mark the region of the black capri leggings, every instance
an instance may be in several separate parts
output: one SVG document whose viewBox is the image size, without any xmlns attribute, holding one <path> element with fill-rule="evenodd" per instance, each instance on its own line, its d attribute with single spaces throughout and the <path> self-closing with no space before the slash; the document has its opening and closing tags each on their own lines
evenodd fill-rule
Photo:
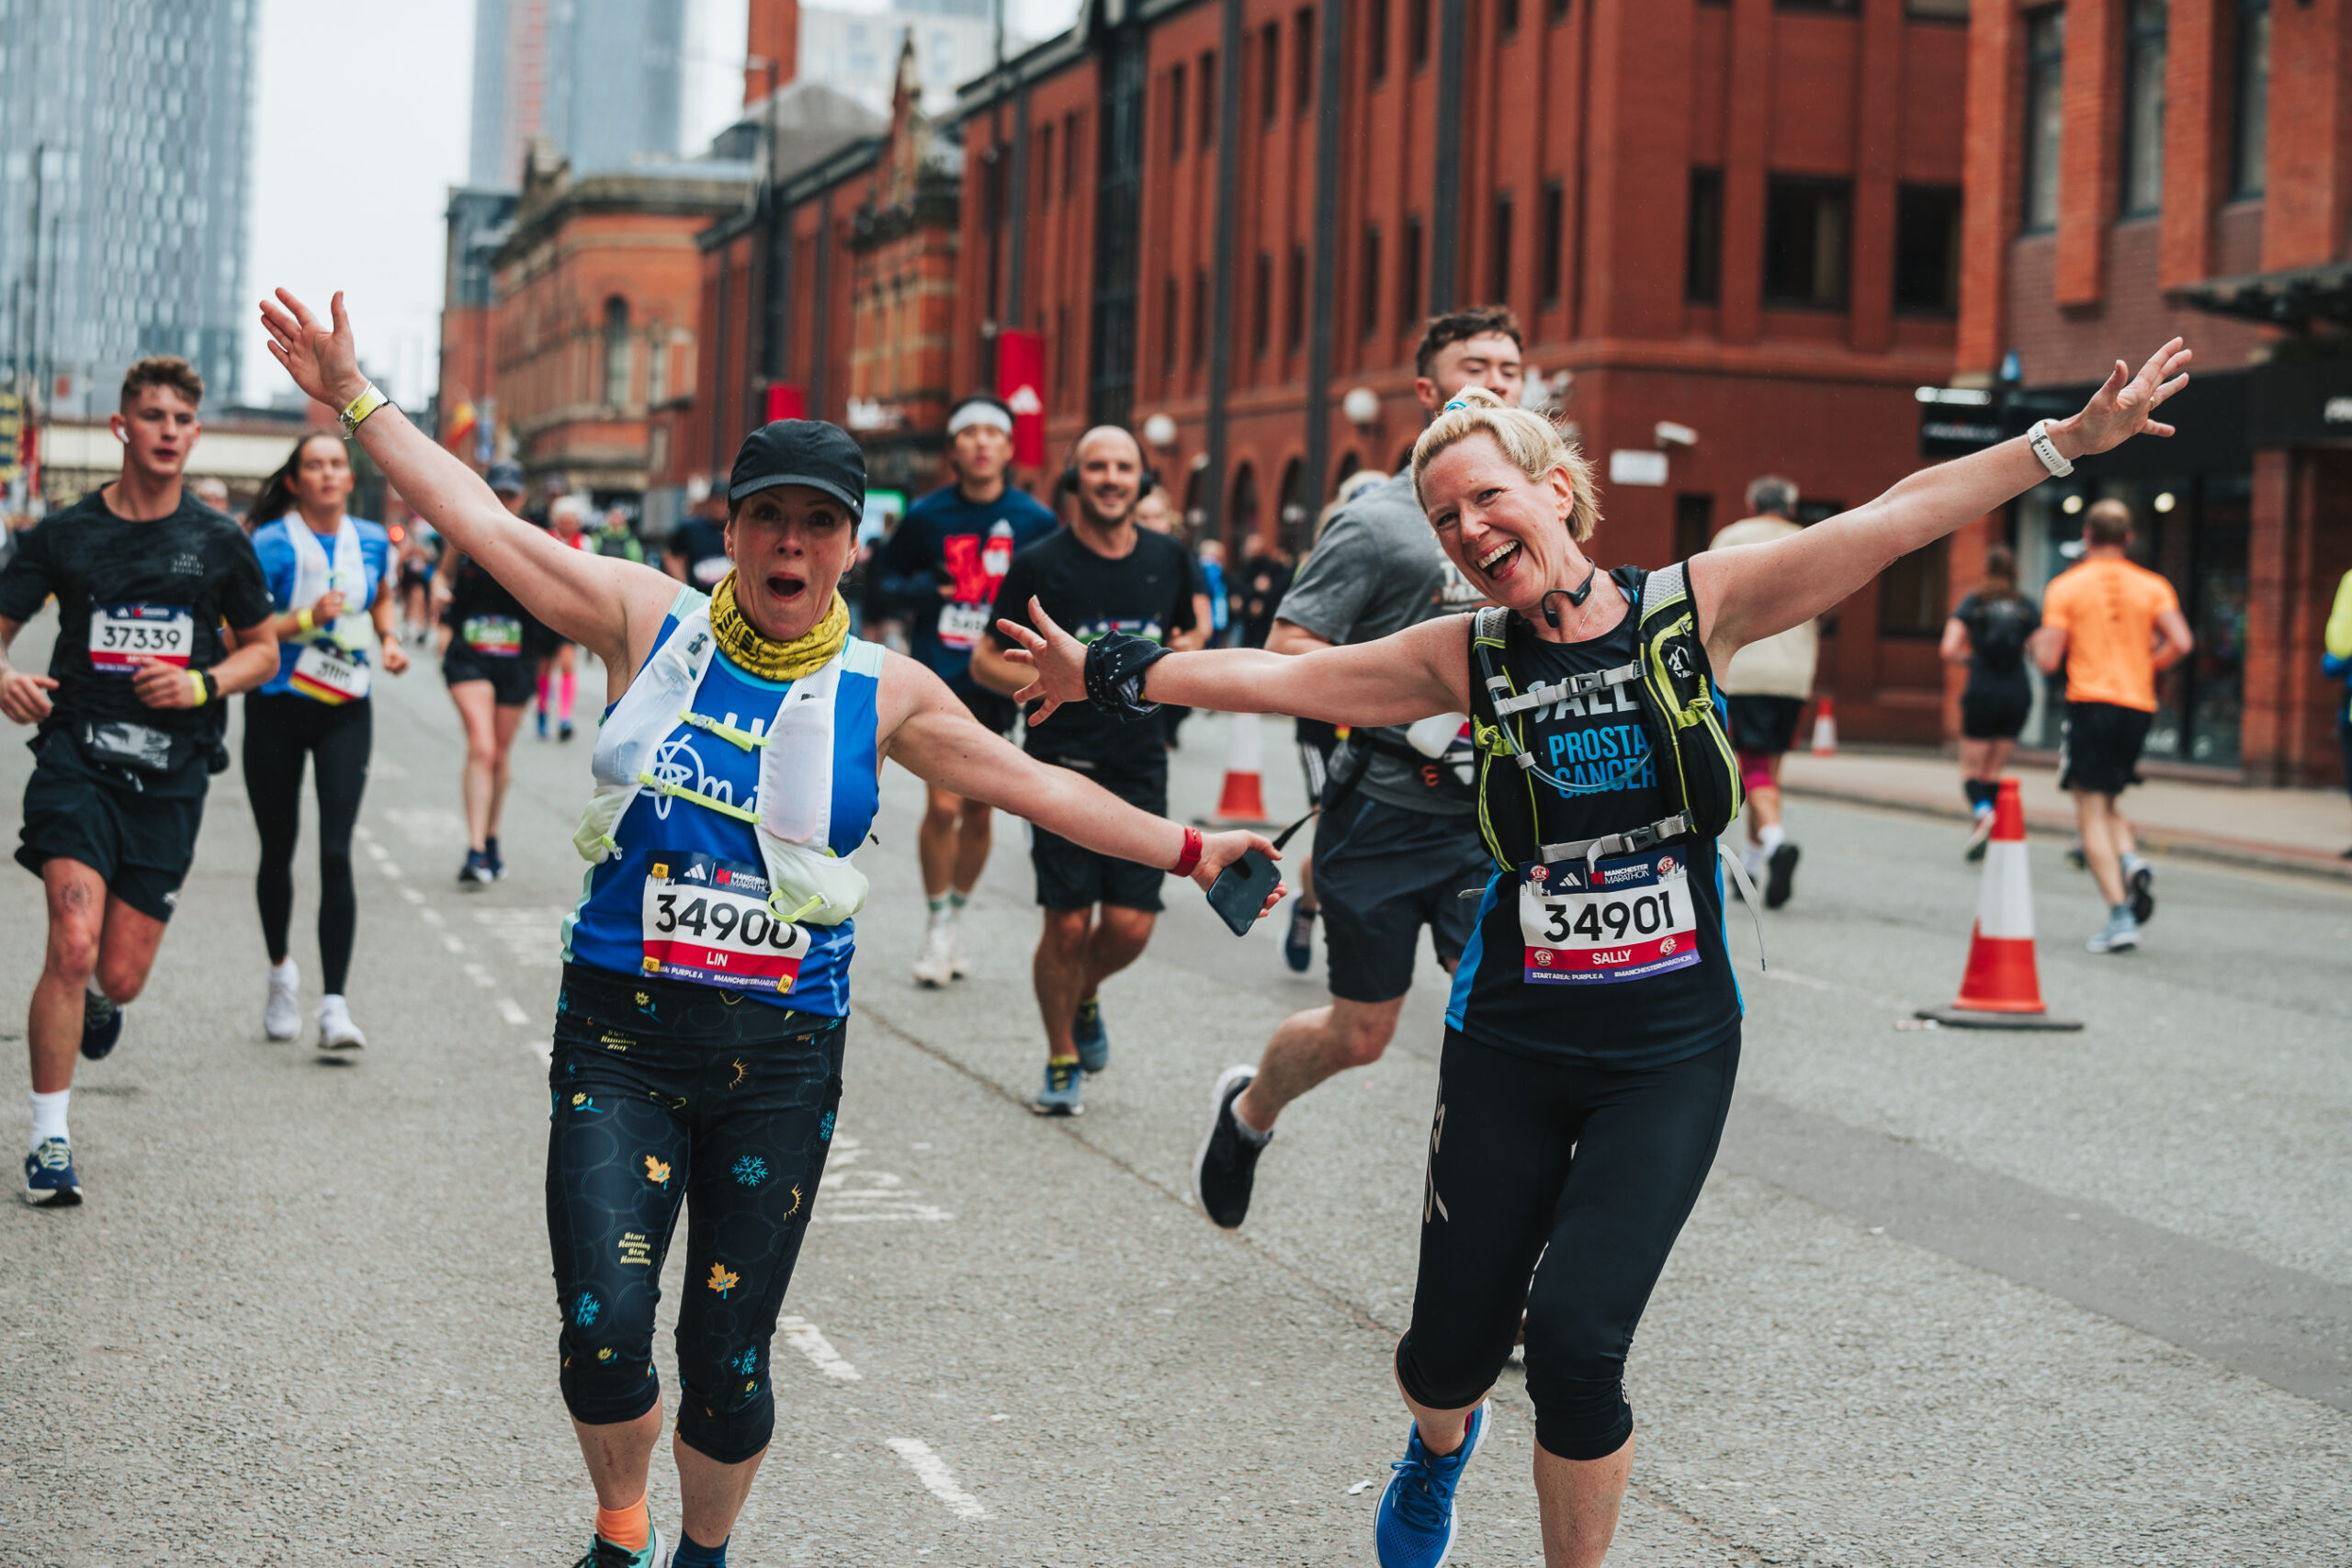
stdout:
<svg viewBox="0 0 2352 1568">
<path fill-rule="evenodd" d="M 356 901 L 350 842 L 365 787 L 372 740 L 372 709 L 366 699 L 332 705 L 291 693 L 250 694 L 245 698 L 243 761 L 248 799 L 262 847 L 254 890 L 270 961 L 274 964 L 287 957 L 294 892 L 293 865 L 300 819 L 300 800 L 306 756 L 313 760 L 320 823 L 321 892 L 318 930 L 325 993 L 339 996 L 345 989 L 356 932 Z"/>
<path fill-rule="evenodd" d="M 675 1331 L 680 1382 L 676 1432 L 690 1447 L 724 1464 L 749 1460 L 768 1445 L 775 1420 L 769 1348 L 830 1147 L 841 1089 L 844 1024 L 680 982 L 631 978 L 571 964 L 564 969 L 550 1067 L 552 1108 L 545 1195 L 560 1314 L 560 1393 L 576 1419 L 594 1426 L 638 1419 L 660 1401 L 651 1349 L 662 1270 L 683 1201 L 688 1224 L 685 1282 Z"/>
<path fill-rule="evenodd" d="M 1417 1403 L 1442 1410 L 1466 1406 L 1487 1393 L 1509 1359 L 1524 1309 L 1526 1381 L 1540 1447 L 1559 1458 L 1587 1461 L 1616 1452 L 1634 1430 L 1621 1376 L 1641 1314 L 1712 1163 L 1730 1102 L 1739 1053 L 1738 1033 L 1698 1056 L 1656 1068 L 1619 1071 L 1530 1060 L 1476 1043 L 1449 1029 L 1442 1053 L 1440 1098 L 1431 1136 L 1414 1315 L 1396 1355 L 1401 1385 Z"/>
</svg>

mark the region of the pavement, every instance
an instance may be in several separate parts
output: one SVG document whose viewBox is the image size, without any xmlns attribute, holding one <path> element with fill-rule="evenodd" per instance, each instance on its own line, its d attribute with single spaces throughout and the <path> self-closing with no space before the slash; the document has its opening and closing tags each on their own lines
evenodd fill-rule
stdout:
<svg viewBox="0 0 2352 1568">
<path fill-rule="evenodd" d="M 2233 864 L 2299 872 L 2352 881 L 2352 806 L 2343 789 L 2267 788 L 2154 775 L 2128 792 L 2120 804 L 2150 851 Z M 1916 811 L 1965 821 L 1969 812 L 1953 757 L 1922 750 L 1845 750 L 1825 757 L 1792 751 L 1783 762 L 1783 788 L 1789 794 Z M 2044 759 L 2018 760 L 2007 772 L 2018 781 L 2030 831 L 2074 834 L 2075 816 L 2071 797 L 2058 787 L 2054 764 Z"/>
<path fill-rule="evenodd" d="M 1651 1304 L 1628 1371 L 1641 1442 L 1613 1564 L 2324 1564 L 2352 1560 L 2352 890 L 2318 880 L 2160 854 L 2159 911 L 2136 955 L 2085 953 L 2098 899 L 2048 840 L 2029 846 L 2047 995 L 2089 1027 L 2063 1036 L 1921 1031 L 1908 1015 L 1956 987 L 1978 885 L 1956 822 L 1801 796 L 1788 814 L 1804 855 L 1793 902 L 1764 918 L 1769 970 L 1743 910 L 1729 930 L 1748 1010 L 1741 1088 L 1723 1154 Z M 580 885 L 568 838 L 586 787 L 587 746 L 520 741 L 503 884 L 460 892 L 455 718 L 429 666 L 383 686 L 361 846 L 363 911 L 352 1002 L 370 1045 L 348 1064 L 263 1039 L 264 956 L 250 898 L 254 840 L 235 770 L 220 778 L 179 917 L 114 1056 L 81 1069 L 73 1127 L 89 1201 L 76 1211 L 0 1210 L 0 1564 L 570 1563 L 584 1547 L 591 1503 L 558 1393 L 541 1178 L 556 922 Z M 736 1564 L 1367 1563 L 1372 1511 L 1405 1427 L 1386 1367 L 1409 1302 L 1442 979 L 1426 953 L 1394 1047 L 1294 1107 L 1262 1165 L 1255 1213 L 1238 1234 L 1209 1226 L 1187 1190 L 1213 1079 L 1323 988 L 1283 966 L 1278 917 L 1238 942 L 1180 885 L 1147 956 L 1103 991 L 1114 1059 L 1071 1122 L 1027 1112 L 1043 1059 L 1027 974 L 1036 927 L 1018 825 L 1007 819 L 966 928 L 979 972 L 943 992 L 907 978 L 923 923 L 911 846 L 920 785 L 886 768 L 839 1133 L 777 1346 L 778 1433 L 729 1552 Z M 1464 1486 L 1456 1565 L 1537 1563 L 1529 1409 L 1515 1369 L 1499 1385 L 1498 1434 Z M 1231 721 L 1196 716 L 1175 760 L 1177 813 L 1215 803 Z M 0 903 L 0 993 L 22 998 L 40 961 L 40 901 L 22 894 Z M 1301 805 L 1285 737 L 1266 723 L 1270 812 Z M 294 949 L 317 991 L 306 865 Z M 673 1530 L 676 1479 L 657 1461 L 652 1506 Z M 0 789 L 19 790 L 28 759 L 2 747 Z"/>
</svg>

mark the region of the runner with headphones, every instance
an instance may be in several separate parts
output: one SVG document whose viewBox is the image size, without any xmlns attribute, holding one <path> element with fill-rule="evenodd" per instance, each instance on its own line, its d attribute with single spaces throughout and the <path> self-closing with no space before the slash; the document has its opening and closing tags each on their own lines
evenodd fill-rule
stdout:
<svg viewBox="0 0 2352 1568">
<path fill-rule="evenodd" d="M 1030 671 L 1008 658 L 998 620 L 1029 625 L 1032 600 L 1083 641 L 1119 632 L 1161 646 L 1195 625 L 1192 571 L 1182 545 L 1134 523 L 1135 506 L 1158 482 L 1138 440 L 1122 426 L 1090 429 L 1073 444 L 1057 491 L 1076 500 L 1070 525 L 1016 555 L 997 592 L 993 615 L 972 656 L 972 672 L 983 686 L 1009 696 L 1029 683 Z M 1048 1045 L 1044 1086 L 1033 1107 L 1039 1114 L 1079 1115 L 1081 1076 L 1106 1068 L 1110 1048 L 1098 998 L 1102 982 L 1141 956 L 1160 909 L 1162 871 L 1101 853 L 1035 825 L 1030 847 L 1044 924 L 1033 974 Z M 1145 812 L 1165 815 L 1168 769 L 1163 732 L 1158 724 L 1127 724 L 1083 706 L 1067 707 L 1027 731 L 1030 756 L 1080 773 Z"/>
</svg>

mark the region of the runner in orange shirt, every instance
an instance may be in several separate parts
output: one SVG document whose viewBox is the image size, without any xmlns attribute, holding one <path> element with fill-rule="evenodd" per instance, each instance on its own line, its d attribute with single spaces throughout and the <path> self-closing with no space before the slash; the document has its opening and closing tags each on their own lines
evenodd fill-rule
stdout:
<svg viewBox="0 0 2352 1568">
<path fill-rule="evenodd" d="M 2125 558 L 2133 526 L 2125 503 L 2112 499 L 2097 502 L 2085 513 L 2083 562 L 2050 582 L 2032 650 L 2044 673 L 2067 671 L 2060 784 L 2075 796 L 2084 854 L 2110 910 L 2106 924 L 2086 945 L 2096 953 L 2136 948 L 2139 922 L 2153 913 L 2152 867 L 2137 854 L 2134 832 L 2117 808 L 2117 796 L 2137 779 L 2136 765 L 2157 705 L 2154 677 L 2190 653 L 2195 642 L 2167 580 Z"/>
</svg>

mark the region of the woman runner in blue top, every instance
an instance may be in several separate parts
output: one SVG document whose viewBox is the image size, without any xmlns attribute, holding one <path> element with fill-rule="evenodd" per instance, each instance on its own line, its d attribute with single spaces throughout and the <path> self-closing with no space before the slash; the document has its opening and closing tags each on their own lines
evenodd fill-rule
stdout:
<svg viewBox="0 0 2352 1568">
<path fill-rule="evenodd" d="M 594 791 L 574 842 L 592 867 L 582 901 L 564 927 L 565 967 L 552 1050 L 548 1206 L 560 1317 L 561 1386 L 599 1501 L 597 1533 L 582 1568 L 653 1568 L 665 1561 L 643 1501 L 662 1404 L 650 1344 L 662 1259 L 682 1200 L 688 1208 L 686 1291 L 678 1319 L 680 1395 L 673 1448 L 685 1506 L 679 1562 L 718 1562 L 774 1427 L 769 1344 L 823 1166 L 839 1100 L 854 916 L 865 888 L 849 856 L 866 837 L 884 756 L 952 792 L 1004 807 L 1102 852 L 1174 868 L 1203 885 L 1263 839 L 1244 832 L 1204 836 L 1131 807 L 1071 771 L 1044 767 L 982 727 L 935 673 L 911 660 L 850 637 L 837 582 L 855 558 L 865 470 L 855 442 L 823 422 L 778 421 L 746 438 L 729 479 L 728 547 L 736 567 L 706 595 L 653 568 L 574 550 L 508 513 L 481 479 L 376 396 L 363 375 L 338 294 L 331 330 L 284 290 L 262 309 L 273 352 L 303 390 L 354 421 L 368 455 L 415 509 L 553 630 L 594 650 L 607 671 L 607 710 L 594 755 Z"/>
<path fill-rule="evenodd" d="M 1548 1568 L 1595 1568 L 1608 1551 L 1633 1456 L 1633 1419 L 1620 1380 L 1636 1323 L 1715 1154 L 1737 1061 L 1742 1008 L 1726 951 L 1714 835 L 1737 806 L 1727 743 L 1700 790 L 1715 699 L 1711 676 L 1741 647 L 1826 612 L 1901 557 L 2139 432 L 2173 434 L 2149 415 L 2185 383 L 2188 353 L 2175 339 L 2133 376 L 2121 362 L 2083 412 L 1997 446 L 1913 474 L 1871 503 L 1774 542 L 1704 553 L 1658 573 L 1595 568 L 1584 550 L 1600 520 L 1586 459 L 1544 418 L 1470 389 L 1419 437 L 1411 460 L 1418 497 L 1444 550 L 1475 588 L 1508 614 L 1434 619 L 1381 640 L 1290 657 L 1244 650 L 1163 655 L 1142 669 L 1129 699 L 1385 726 L 1447 713 L 1477 716 L 1483 753 L 1479 818 L 1497 859 L 1449 1005 L 1428 1164 L 1416 1300 L 1394 1369 L 1415 1425 L 1375 1519 L 1382 1568 L 1435 1568 L 1453 1540 L 1455 1483 L 1489 1424 L 1487 1396 L 1524 1322 L 1527 1393 L 1536 1411 L 1535 1476 Z M 1063 702 L 1086 700 L 1089 660 L 1133 677 L 1148 654 L 1104 638 L 1087 649 L 1039 615 L 1037 631 L 999 622 L 1037 670 L 1038 718 Z M 1645 690 L 1676 696 L 1668 737 Z"/>
</svg>

